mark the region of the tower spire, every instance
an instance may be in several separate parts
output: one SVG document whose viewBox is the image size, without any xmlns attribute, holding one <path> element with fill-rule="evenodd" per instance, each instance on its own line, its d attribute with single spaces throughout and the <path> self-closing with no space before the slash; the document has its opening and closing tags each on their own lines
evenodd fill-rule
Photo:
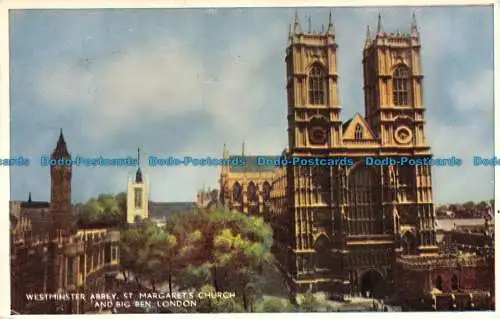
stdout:
<svg viewBox="0 0 500 319">
<path fill-rule="evenodd" d="M 332 13 L 330 10 L 329 17 L 329 21 L 327 30 L 327 34 L 332 34 L 333 36 L 334 32 L 334 28 L 332 18 Z"/>
<path fill-rule="evenodd" d="M 311 15 L 309 15 L 308 18 L 308 33 L 312 33 L 312 22 Z"/>
<path fill-rule="evenodd" d="M 62 127 L 60 130 L 60 134 L 55 148 L 52 154 L 52 159 L 60 159 L 64 158 L 65 159 L 69 159 L 70 157 L 64 137 Z"/>
<path fill-rule="evenodd" d="M 383 30 L 382 24 L 382 20 L 380 12 L 378 14 L 377 30 L 377 34 L 382 33 L 382 28 Z"/>
<path fill-rule="evenodd" d="M 29 192 L 28 202 L 31 203 L 32 201 L 31 192 Z"/>
<path fill-rule="evenodd" d="M 415 13 L 413 10 L 412 16 L 411 31 L 411 35 L 413 36 L 417 36 L 419 35 L 417 23 Z"/>
<path fill-rule="evenodd" d="M 371 32 L 370 27 L 371 26 L 367 25 L 366 33 L 365 48 L 367 48 L 371 43 Z"/>
<path fill-rule="evenodd" d="M 230 158 L 229 157 L 229 153 L 227 148 L 226 143 L 224 143 L 223 148 L 223 153 L 222 155 L 224 159 Z"/>
<path fill-rule="evenodd" d="M 300 23 L 299 18 L 298 11 L 296 8 L 295 14 L 294 29 L 294 33 L 297 34 L 301 33 Z"/>
<path fill-rule="evenodd" d="M 245 143 L 243 140 L 242 145 L 242 156 L 245 156 Z"/>
<path fill-rule="evenodd" d="M 137 151 L 137 162 L 138 168 L 136 174 L 135 182 L 137 183 L 141 183 L 143 182 L 143 178 L 142 173 L 140 166 L 140 148 L 138 148 Z"/>
</svg>

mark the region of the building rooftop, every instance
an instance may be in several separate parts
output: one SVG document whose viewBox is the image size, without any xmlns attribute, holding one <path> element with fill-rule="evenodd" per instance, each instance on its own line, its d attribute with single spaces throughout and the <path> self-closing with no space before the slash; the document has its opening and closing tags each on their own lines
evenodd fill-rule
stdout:
<svg viewBox="0 0 500 319">
<path fill-rule="evenodd" d="M 485 222 L 484 218 L 471 218 L 467 219 L 436 219 L 436 230 L 450 231 L 456 228 L 479 227 L 480 227 L 484 226 Z"/>
<path fill-rule="evenodd" d="M 181 213 L 179 214 L 187 213 L 192 211 L 197 208 L 196 202 L 149 202 L 149 217 L 154 220 L 159 221 L 165 221 L 171 216 L 176 213 Z"/>
<path fill-rule="evenodd" d="M 276 170 L 278 166 L 274 165 L 258 165 L 257 160 L 258 157 L 263 157 L 269 160 L 277 160 L 283 157 L 274 155 L 270 156 L 263 155 L 257 156 L 247 156 L 249 155 L 239 156 L 235 155 L 229 157 L 230 160 L 235 159 L 245 159 L 246 163 L 245 165 L 239 166 L 235 165 L 231 166 L 230 171 L 236 173 L 249 173 L 268 172 L 272 172 Z"/>
</svg>

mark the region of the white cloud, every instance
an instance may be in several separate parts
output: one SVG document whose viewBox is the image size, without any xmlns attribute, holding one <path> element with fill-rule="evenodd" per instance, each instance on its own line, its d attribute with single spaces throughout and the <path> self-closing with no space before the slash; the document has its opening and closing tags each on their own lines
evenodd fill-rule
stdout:
<svg viewBox="0 0 500 319">
<path fill-rule="evenodd" d="M 467 76 L 457 80 L 450 85 L 449 94 L 452 98 L 454 102 L 454 106 L 462 111 L 475 111 L 482 110 L 492 114 L 493 106 L 493 80 L 494 78 L 493 69 L 486 70 L 480 70 L 469 76 Z"/>
<path fill-rule="evenodd" d="M 197 132 L 179 152 L 192 155 L 209 154 L 219 155 L 225 141 L 233 153 L 240 153 L 242 139 L 247 142 L 247 153 L 279 154 L 287 144 L 286 127 L 260 124 L 267 115 L 256 111 L 278 94 L 271 86 L 262 69 L 263 62 L 271 56 L 282 54 L 286 39 L 286 22 L 278 20 L 270 24 L 265 33 L 246 31 L 244 35 L 231 38 L 230 45 L 206 52 L 182 41 L 158 39 L 142 47 L 129 47 L 127 51 L 113 55 L 112 60 L 83 60 L 70 62 L 63 59 L 42 61 L 43 68 L 36 78 L 38 97 L 55 112 L 70 113 L 82 106 L 86 111 L 85 126 L 92 126 L 86 143 L 95 144 L 104 143 L 103 136 L 118 135 L 127 130 L 137 118 L 161 120 L 201 110 L 216 128 L 212 133 Z M 450 82 L 450 74 L 439 74 L 440 67 L 449 63 L 450 57 L 464 60 L 470 57 L 467 38 L 453 35 L 464 33 L 471 24 L 434 9 L 417 9 L 416 13 L 421 32 L 425 103 L 429 111 L 426 116 L 429 141 L 436 156 L 455 155 L 469 162 L 474 154 L 490 155 L 493 147 L 486 136 L 491 128 L 493 74 L 490 69 L 484 68 Z M 363 112 L 361 54 L 368 22 L 375 32 L 378 8 L 354 11 L 354 15 L 338 16 L 334 13 L 339 49 L 340 100 L 344 110 L 342 116 L 345 121 L 357 111 Z M 153 196 L 159 200 L 181 200 L 193 198 L 195 189 L 203 184 L 213 185 L 217 177 L 216 169 L 181 168 L 168 170 L 150 169 Z M 483 196 L 490 188 L 490 170 L 465 167 L 461 169 L 445 168 L 435 170 L 434 194 L 438 202 L 445 198 L 460 201 L 471 181 L 483 181 L 478 187 L 468 188 L 466 196 L 472 198 Z M 410 30 L 411 10 L 383 8 L 382 14 L 384 30 Z M 463 112 L 467 117 L 462 126 L 451 126 L 443 122 L 443 112 L 436 112 L 437 107 Z M 116 180 L 113 185 L 124 184 L 122 175 L 112 173 L 110 178 Z M 286 116 L 286 104 L 268 106 L 282 109 L 282 118 Z M 451 100 L 453 105 L 445 105 L 442 101 Z M 303 30 L 307 23 L 302 18 Z M 284 61 L 282 67 L 284 79 Z"/>
<path fill-rule="evenodd" d="M 90 117 L 95 128 L 91 132 L 90 138 L 97 140 L 105 134 L 126 129 L 130 123 L 138 118 L 159 118 L 173 116 L 199 110 L 207 112 L 217 121 L 219 126 L 229 131 L 236 130 L 248 132 L 253 128 L 258 117 L 254 110 L 258 106 L 266 103 L 266 96 L 270 93 L 266 88 L 266 84 L 255 72 L 271 52 L 265 48 L 282 37 L 280 28 L 270 28 L 266 38 L 245 38 L 231 44 L 229 48 L 221 53 L 218 60 L 212 65 L 207 65 L 203 60 L 204 52 L 197 51 L 183 43 L 173 40 L 164 45 L 160 40 L 143 47 L 133 48 L 109 61 L 94 61 L 90 58 L 75 63 L 62 60 L 55 63 L 46 63 L 38 74 L 36 83 L 39 96 L 57 112 L 73 112 L 66 107 L 84 107 Z"/>
</svg>

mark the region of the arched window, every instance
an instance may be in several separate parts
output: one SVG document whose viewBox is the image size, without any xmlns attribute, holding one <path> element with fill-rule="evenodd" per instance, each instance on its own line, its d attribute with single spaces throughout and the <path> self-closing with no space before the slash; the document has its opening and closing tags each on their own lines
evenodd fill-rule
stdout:
<svg viewBox="0 0 500 319">
<path fill-rule="evenodd" d="M 142 190 L 139 188 L 135 188 L 134 191 L 134 205 L 136 209 L 141 209 L 142 207 Z"/>
<path fill-rule="evenodd" d="M 403 235 L 402 239 L 402 243 L 403 249 L 404 254 L 416 254 L 418 253 L 417 246 L 417 241 L 414 235 L 408 232 L 407 232 Z"/>
<path fill-rule="evenodd" d="M 310 72 L 309 77 L 309 98 L 310 104 L 319 105 L 326 104 L 326 80 L 322 66 L 319 64 L 314 64 Z"/>
<path fill-rule="evenodd" d="M 359 235 L 380 234 L 384 233 L 383 220 L 381 209 L 380 184 L 375 171 L 371 168 L 363 165 L 359 165 L 353 169 L 349 176 L 348 185 L 349 183 L 350 201 L 351 203 L 348 208 L 349 226 L 349 233 L 352 235 Z"/>
<path fill-rule="evenodd" d="M 316 251 L 316 268 L 321 269 L 326 269 L 330 268 L 331 263 L 330 250 L 330 243 L 328 239 L 325 235 L 320 235 L 320 236 L 316 241 L 314 245 L 314 247 Z"/>
<path fill-rule="evenodd" d="M 252 182 L 250 182 L 247 188 L 247 198 L 249 202 L 258 202 L 258 198 L 257 189 L 254 183 Z"/>
<path fill-rule="evenodd" d="M 233 201 L 236 202 L 242 202 L 243 200 L 242 188 L 240 184 L 239 183 L 235 183 L 233 187 Z"/>
<path fill-rule="evenodd" d="M 435 286 L 438 290 L 443 291 L 443 281 L 441 276 L 439 275 L 438 275 L 435 282 Z"/>
<path fill-rule="evenodd" d="M 263 198 L 264 202 L 266 202 L 270 200 L 271 196 L 271 188 L 270 184 L 266 181 L 263 185 Z"/>
<path fill-rule="evenodd" d="M 393 76 L 393 99 L 394 105 L 409 105 L 409 75 L 408 68 L 403 65 L 399 65 L 395 70 Z"/>
<path fill-rule="evenodd" d="M 455 274 L 452 276 L 451 285 L 452 290 L 459 290 L 459 280 L 457 275 Z"/>
<path fill-rule="evenodd" d="M 356 124 L 355 131 L 355 140 L 362 140 L 363 138 L 363 130 L 362 126 L 358 124 L 357 126 Z"/>
</svg>

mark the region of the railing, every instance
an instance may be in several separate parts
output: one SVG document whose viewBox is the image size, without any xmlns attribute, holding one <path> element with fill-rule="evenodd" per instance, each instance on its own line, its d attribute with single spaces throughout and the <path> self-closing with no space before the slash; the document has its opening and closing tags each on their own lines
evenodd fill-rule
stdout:
<svg viewBox="0 0 500 319">
<path fill-rule="evenodd" d="M 469 254 L 463 255 L 456 255 L 434 256 L 403 256 L 397 259 L 398 263 L 400 263 L 404 268 L 413 269 L 419 269 L 431 267 L 435 268 L 438 267 L 448 268 L 463 267 L 472 267 L 486 264 L 485 258 L 480 256 Z"/>
</svg>

